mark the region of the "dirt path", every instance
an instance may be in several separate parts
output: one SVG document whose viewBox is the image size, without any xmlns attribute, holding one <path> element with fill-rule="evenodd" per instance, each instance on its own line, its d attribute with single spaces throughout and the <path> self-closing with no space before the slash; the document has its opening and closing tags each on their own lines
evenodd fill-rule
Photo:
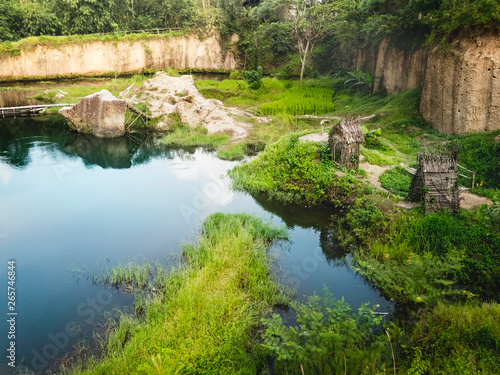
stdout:
<svg viewBox="0 0 500 375">
<path fill-rule="evenodd" d="M 460 207 L 466 209 L 470 209 L 474 207 L 474 206 L 486 204 L 489 205 L 494 204 L 489 199 L 467 192 L 460 192 L 460 196 L 461 200 L 460 203 Z"/>
</svg>

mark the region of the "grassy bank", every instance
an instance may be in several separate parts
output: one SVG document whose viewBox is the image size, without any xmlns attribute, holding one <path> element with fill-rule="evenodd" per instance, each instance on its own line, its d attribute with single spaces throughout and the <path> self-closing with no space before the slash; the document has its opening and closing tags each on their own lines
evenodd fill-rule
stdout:
<svg viewBox="0 0 500 375">
<path fill-rule="evenodd" d="M 218 213 L 208 217 L 203 224 L 201 236 L 196 245 L 186 245 L 183 250 L 183 265 L 157 279 L 154 285 L 156 292 L 151 294 L 140 318 L 124 316 L 104 347 L 103 357 L 87 362 L 78 370 L 69 372 L 80 374 L 123 374 L 216 373 L 220 374 L 255 373 L 255 359 L 252 350 L 252 334 L 261 317 L 278 304 L 286 303 L 286 299 L 280 291 L 280 287 L 272 280 L 269 271 L 269 259 L 265 251 L 272 240 L 286 238 L 285 230 L 273 228 L 258 219 L 245 215 L 226 215 Z"/>
<path fill-rule="evenodd" d="M 235 167 L 230 173 L 235 187 L 253 194 L 264 193 L 270 198 L 279 200 L 288 203 L 297 203 L 311 205 L 326 204 L 340 206 L 348 205 L 354 201 L 356 194 L 363 188 L 350 172 L 340 174 L 331 161 L 327 147 L 311 142 L 299 142 L 299 134 L 291 134 L 284 137 L 277 142 L 270 145 L 251 162 Z"/>
</svg>

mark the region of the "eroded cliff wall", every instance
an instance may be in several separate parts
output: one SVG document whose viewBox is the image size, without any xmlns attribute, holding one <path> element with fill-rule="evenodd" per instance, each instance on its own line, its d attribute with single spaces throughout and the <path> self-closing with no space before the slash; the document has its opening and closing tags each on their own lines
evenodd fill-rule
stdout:
<svg viewBox="0 0 500 375">
<path fill-rule="evenodd" d="M 23 77 L 32 78 L 53 77 L 71 75 L 96 75 L 110 73 L 128 73 L 139 72 L 145 69 L 163 69 L 169 67 L 177 69 L 230 70 L 237 68 L 237 62 L 233 52 L 229 49 L 223 50 L 216 34 L 202 39 L 195 35 L 185 36 L 159 36 L 136 40 L 116 41 L 98 41 L 75 43 L 60 45 L 35 45 L 34 48 L 22 50 L 19 56 L 4 55 L 0 56 L 0 80 L 15 80 Z"/>
<path fill-rule="evenodd" d="M 378 78 L 375 83 L 375 90 L 384 89 L 389 93 L 397 93 L 416 88 L 422 88 L 420 110 L 424 119 L 440 132 L 460 134 L 498 130 L 500 126 L 500 37 L 491 35 L 469 36 L 464 34 L 458 37 L 445 48 L 420 49 L 409 52 L 384 40 L 374 52 L 362 52 L 359 58 L 364 59 L 362 67 L 375 73 Z"/>
<path fill-rule="evenodd" d="M 460 134 L 475 132 L 491 131 L 500 129 L 500 38 L 495 36 L 478 36 L 473 38 L 463 37 L 455 40 L 453 44 L 444 50 L 437 48 L 431 50 L 428 56 L 427 67 L 423 85 L 420 109 L 423 118 L 441 132 Z"/>
</svg>

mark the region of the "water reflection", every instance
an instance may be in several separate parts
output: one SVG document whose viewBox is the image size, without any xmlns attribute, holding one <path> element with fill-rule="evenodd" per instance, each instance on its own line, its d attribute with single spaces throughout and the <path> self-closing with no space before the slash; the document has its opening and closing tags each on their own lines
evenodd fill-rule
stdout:
<svg viewBox="0 0 500 375">
<path fill-rule="evenodd" d="M 0 108 L 5 107 L 25 106 L 27 105 L 40 104 L 41 102 L 33 97 L 37 93 L 36 91 L 26 90 L 1 89 L 0 89 Z"/>
<path fill-rule="evenodd" d="M 0 121 L 0 159 L 13 167 L 23 169 L 30 164 L 30 151 L 42 145 L 44 146 L 44 152 L 53 153 L 61 152 L 69 156 L 74 155 L 80 157 L 87 167 L 99 166 L 103 168 L 122 169 L 148 162 L 153 158 L 161 156 L 169 158 L 175 150 L 167 149 L 156 141 L 155 137 L 137 134 L 111 139 L 98 138 L 91 135 L 72 132 L 63 117 L 58 115 L 52 115 L 33 118 L 7 119 Z M 189 155 L 189 150 L 178 150 L 181 155 Z"/>
</svg>

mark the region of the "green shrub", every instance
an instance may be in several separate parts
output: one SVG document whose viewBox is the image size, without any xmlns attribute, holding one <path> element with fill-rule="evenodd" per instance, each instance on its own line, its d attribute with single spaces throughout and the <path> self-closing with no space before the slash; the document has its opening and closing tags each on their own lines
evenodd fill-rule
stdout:
<svg viewBox="0 0 500 375">
<path fill-rule="evenodd" d="M 500 135 L 500 131 L 490 133 L 483 133 L 471 134 L 459 139 L 457 142 L 461 149 L 458 155 L 458 162 L 467 168 L 476 172 L 476 181 L 480 184 L 482 180 L 484 188 L 500 188 L 500 143 L 496 143 L 495 137 Z"/>
<path fill-rule="evenodd" d="M 245 80 L 249 86 L 250 89 L 254 90 L 258 90 L 262 85 L 262 77 L 263 71 L 261 66 L 258 66 L 257 70 L 252 71 L 248 71 L 244 73 Z"/>
<path fill-rule="evenodd" d="M 440 303 L 433 309 L 425 312 L 418 321 L 409 339 L 410 345 L 407 346 L 406 350 L 411 361 L 411 367 L 416 368 L 422 357 L 427 360 L 420 373 L 459 374 L 473 373 L 482 374 L 491 374 L 498 373 L 498 359 L 500 355 L 500 305 L 493 303 L 485 303 L 481 304 L 473 303 L 447 305 Z"/>
<path fill-rule="evenodd" d="M 364 305 L 354 313 L 344 300 L 335 300 L 326 288 L 325 297 L 313 296 L 308 297 L 308 303 L 304 304 L 292 303 L 292 307 L 297 311 L 297 326 L 285 326 L 280 315 L 276 314 L 271 317 L 262 320 L 265 327 L 263 337 L 265 349 L 276 359 L 275 368 L 275 373 L 298 374 L 302 373 L 311 374 L 366 373 L 368 369 L 373 370 L 377 368 L 377 361 L 380 357 L 380 346 L 371 351 L 367 350 L 372 342 L 370 338 L 374 329 L 381 323 L 382 317 L 375 315 L 371 309 Z"/>
<path fill-rule="evenodd" d="M 397 194 L 406 197 L 410 189 L 413 177 L 407 170 L 402 167 L 398 166 L 387 170 L 382 173 L 380 177 L 380 181 L 382 185 L 385 189 L 390 190 L 393 194 Z"/>
<path fill-rule="evenodd" d="M 336 177 L 330 161 L 321 162 L 319 145 L 312 142 L 300 142 L 296 133 L 282 137 L 278 142 L 267 146 L 255 159 L 250 162 L 234 168 L 230 172 L 235 188 L 245 190 L 253 194 L 264 193 L 270 197 L 286 202 L 291 202 L 315 205 L 323 203 L 342 205 L 352 202 L 359 186 L 351 175 L 347 174 L 341 178 Z"/>
</svg>

